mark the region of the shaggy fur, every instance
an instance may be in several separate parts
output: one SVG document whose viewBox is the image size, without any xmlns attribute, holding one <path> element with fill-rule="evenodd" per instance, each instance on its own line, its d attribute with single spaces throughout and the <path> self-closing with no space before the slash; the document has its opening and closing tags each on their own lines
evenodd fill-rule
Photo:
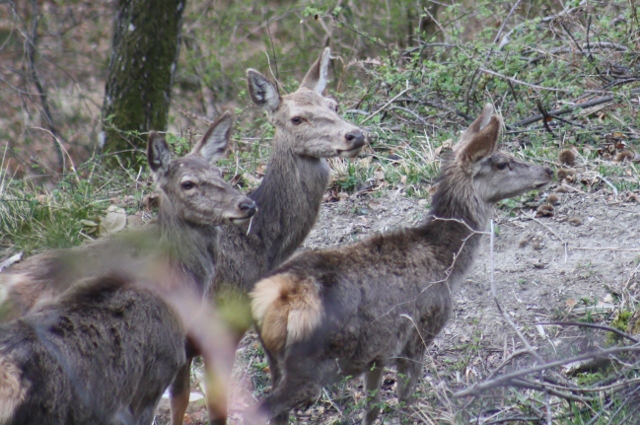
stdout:
<svg viewBox="0 0 640 425">
<path fill-rule="evenodd" d="M 150 424 L 159 398 L 185 360 L 184 340 L 185 334 L 177 317 L 162 301 L 148 290 L 132 288 L 128 280 L 119 276 L 109 276 L 77 284 L 54 304 L 37 309 L 21 318 L 0 326 L 0 423 L 21 425 L 114 424 Z"/>
<path fill-rule="evenodd" d="M 214 254 L 218 230 L 217 226 L 223 223 L 245 220 L 252 216 L 256 210 L 254 201 L 242 195 L 230 186 L 222 177 L 219 169 L 212 165 L 226 149 L 233 119 L 230 113 L 225 113 L 212 125 L 202 141 L 197 144 L 189 155 L 173 160 L 167 143 L 158 133 L 152 133 L 149 138 L 148 160 L 155 177 L 161 198 L 158 221 L 158 225 L 105 238 L 77 248 L 52 251 L 31 257 L 0 274 L 0 322 L 19 317 L 33 308 L 56 299 L 71 284 L 89 276 L 97 276 L 116 270 L 136 276 L 147 276 L 152 273 L 156 258 L 166 258 L 203 292 L 214 275 Z"/>
<path fill-rule="evenodd" d="M 304 340 L 309 337 L 321 322 L 322 316 L 322 308 L 318 283 L 312 278 L 300 281 L 296 277 L 283 274 L 259 282 L 252 293 L 252 313 L 254 317 L 259 318 L 257 324 L 264 331 L 261 336 L 264 344 L 271 352 L 279 352 L 287 345 Z"/>
<path fill-rule="evenodd" d="M 222 308 L 229 297 L 236 306 L 237 297 L 244 298 L 262 276 L 289 258 L 304 240 L 315 223 L 330 176 L 326 157 L 355 157 L 364 145 L 364 135 L 360 129 L 342 119 L 337 113 L 337 102 L 322 94 L 327 85 L 330 56 L 330 49 L 326 48 L 316 63 L 310 68 L 298 90 L 280 97 L 277 87 L 260 73 L 251 69 L 246 71 L 251 99 L 266 112 L 275 129 L 272 151 L 262 183 L 249 197 L 255 201 L 259 209 L 252 221 L 250 233 L 233 226 L 222 226 L 214 255 L 216 267 L 215 277 L 208 291 L 210 299 L 215 299 Z M 182 424 L 182 417 L 186 409 L 189 369 L 186 365 L 171 391 L 172 398 L 183 400 L 172 413 L 174 425 Z M 238 343 L 251 322 L 248 316 L 246 321 L 236 324 Z M 210 416 L 210 423 L 225 423 L 225 419 Z"/>
<path fill-rule="evenodd" d="M 329 250 L 303 253 L 293 258 L 256 285 L 251 295 L 254 317 L 270 363 L 273 388 L 261 407 L 274 424 L 287 424 L 289 410 L 299 403 L 315 398 L 324 386 L 348 376 L 365 375 L 365 389 L 372 394 L 368 402 L 364 423 L 372 425 L 378 414 L 379 387 L 384 365 L 395 364 L 402 379 L 397 383 L 400 402 L 409 403 L 421 371 L 424 351 L 444 326 L 452 310 L 452 294 L 470 267 L 492 212 L 494 202 L 546 185 L 553 177 L 551 169 L 524 163 L 510 156 L 495 152 L 502 121 L 493 112 L 491 105 L 487 105 L 482 114 L 463 135 L 448 162 L 444 164 L 438 188 L 432 200 L 432 208 L 425 222 L 420 226 L 374 236 L 356 244 Z M 282 324 L 286 321 L 297 324 L 287 328 L 285 337 Z M 293 313 L 298 317 L 307 317 L 306 321 L 298 322 Z"/>
</svg>

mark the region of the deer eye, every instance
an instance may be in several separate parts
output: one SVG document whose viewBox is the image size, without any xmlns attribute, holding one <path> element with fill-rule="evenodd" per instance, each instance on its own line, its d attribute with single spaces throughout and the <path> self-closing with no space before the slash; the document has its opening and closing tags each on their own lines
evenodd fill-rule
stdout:
<svg viewBox="0 0 640 425">
<path fill-rule="evenodd" d="M 508 163 L 506 162 L 501 162 L 496 164 L 496 168 L 499 170 L 503 170 L 507 168 L 508 167 Z"/>
<path fill-rule="evenodd" d="M 303 122 L 303 118 L 299 116 L 296 116 L 292 118 L 291 121 L 295 126 L 299 125 Z"/>
<path fill-rule="evenodd" d="M 189 190 L 195 187 L 195 183 L 191 181 L 185 181 L 181 183 L 181 185 L 182 189 L 187 190 Z"/>
</svg>

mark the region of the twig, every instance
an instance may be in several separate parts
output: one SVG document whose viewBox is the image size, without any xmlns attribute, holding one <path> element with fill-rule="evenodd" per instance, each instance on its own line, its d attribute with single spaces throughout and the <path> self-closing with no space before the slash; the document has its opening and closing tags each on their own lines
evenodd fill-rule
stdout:
<svg viewBox="0 0 640 425">
<path fill-rule="evenodd" d="M 629 286 L 629 284 L 640 268 L 640 262 L 630 274 L 629 277 L 623 286 L 624 287 L 622 288 L 626 290 Z"/>
<path fill-rule="evenodd" d="M 578 104 L 573 105 L 562 109 L 558 109 L 547 112 L 553 116 L 564 115 L 569 113 L 576 109 L 583 109 L 609 102 L 615 99 L 615 95 L 609 95 L 594 99 L 590 101 Z M 515 127 L 524 126 L 534 123 L 544 118 L 542 114 L 538 114 L 521 120 L 513 124 L 511 124 Z M 640 88 L 630 90 L 629 95 L 633 95 L 640 94 Z"/>
<path fill-rule="evenodd" d="M 490 277 L 491 291 L 493 298 L 498 310 L 505 320 L 514 330 L 519 338 L 533 357 L 540 362 L 544 361 L 540 355 L 535 351 L 510 318 L 502 308 L 498 299 L 496 290 L 494 274 L 495 267 L 494 248 L 494 224 L 492 219 L 490 225 L 490 262 L 491 260 Z"/>
<path fill-rule="evenodd" d="M 530 354 L 530 351 L 526 349 L 522 349 L 514 352 L 508 357 L 504 360 L 503 359 L 502 363 L 495 368 L 488 377 L 488 379 L 490 379 L 494 376 L 503 368 L 508 364 L 515 358 L 525 354 Z"/>
<path fill-rule="evenodd" d="M 630 352 L 636 352 L 640 351 L 640 345 L 634 345 L 626 347 L 617 347 L 596 352 L 587 353 L 580 355 L 540 365 L 527 369 L 515 371 L 511 373 L 492 380 L 478 383 L 466 389 L 453 394 L 455 398 L 475 395 L 492 388 L 508 385 L 513 379 L 561 366 L 583 360 Z"/>
<path fill-rule="evenodd" d="M 539 322 L 535 325 L 544 325 L 567 326 L 572 326 L 585 327 L 604 330 L 607 331 L 612 332 L 624 338 L 628 339 L 634 343 L 639 343 L 639 340 L 626 333 L 614 328 L 607 326 L 594 324 L 590 323 L 576 322 Z"/>
<path fill-rule="evenodd" d="M 533 216 L 528 214 L 523 214 L 523 216 L 529 219 L 534 221 L 545 228 L 546 229 L 552 234 L 563 244 L 564 250 L 564 260 L 565 264 L 567 262 L 568 252 L 568 242 L 566 241 L 552 229 L 547 225 Z"/>
<path fill-rule="evenodd" d="M 550 91 L 559 92 L 571 93 L 572 90 L 563 89 L 550 87 L 545 87 L 529 83 L 513 78 L 504 75 L 484 68 L 480 68 L 480 71 L 485 72 L 485 73 L 499 77 L 517 84 L 523 85 L 534 89 Z"/>
<path fill-rule="evenodd" d="M 540 100 L 537 100 L 536 104 L 538 109 L 543 116 L 542 122 L 545 129 L 548 132 L 555 137 L 555 135 L 549 126 L 548 122 L 552 119 L 543 107 Z"/>
<path fill-rule="evenodd" d="M 617 189 L 610 181 L 600 174 L 598 174 L 598 178 L 599 178 L 613 190 L 615 198 L 616 197 L 618 196 L 618 191 Z"/>
<path fill-rule="evenodd" d="M 397 99 L 401 96 L 406 93 L 410 90 L 410 88 L 406 88 L 397 95 L 395 96 L 381 107 L 374 112 L 362 121 L 361 124 L 363 124 L 375 116 L 382 111 L 391 104 Z"/>
<path fill-rule="evenodd" d="M 537 383 L 533 382 L 523 379 L 514 379 L 511 383 L 513 386 L 531 389 L 546 392 L 553 395 L 566 399 L 585 403 L 591 401 L 598 400 L 594 397 L 589 397 L 577 396 L 569 393 L 563 392 L 550 388 L 543 383 Z"/>
<path fill-rule="evenodd" d="M 573 250 L 580 250 L 601 251 L 609 251 L 618 252 L 616 251 L 625 252 L 640 252 L 640 248 L 631 248 L 609 247 L 572 247 Z"/>
<path fill-rule="evenodd" d="M 507 22 L 512 15 L 515 10 L 519 5 L 521 1 L 522 0 L 517 0 L 516 2 L 511 9 L 507 16 L 503 21 L 494 39 L 493 44 L 497 43 L 504 28 Z"/>
<path fill-rule="evenodd" d="M 26 39 L 25 46 L 28 59 L 30 78 L 36 87 L 40 98 L 47 126 L 54 137 L 54 149 L 58 158 L 58 169 L 64 173 L 64 155 L 58 143 L 58 133 L 53 123 L 53 120 L 49 105 L 47 94 L 37 72 L 35 62 L 35 58 L 38 33 L 37 30 L 40 18 L 38 8 L 37 1 L 32 0 L 31 4 L 33 16 L 30 33 L 24 35 Z"/>
<path fill-rule="evenodd" d="M 276 81 L 278 81 L 278 71 L 277 58 L 275 48 L 270 30 L 270 23 L 268 17 L 267 19 L 267 23 L 266 27 L 270 42 L 272 50 L 273 57 L 275 70 L 276 75 L 275 76 Z"/>
<path fill-rule="evenodd" d="M 566 9 L 554 15 L 551 15 L 540 19 L 540 23 L 550 22 L 554 20 L 563 16 L 571 14 L 575 11 L 579 9 L 585 4 L 586 4 L 586 0 L 582 0 L 578 6 L 568 9 Z M 516 26 L 509 31 L 503 38 L 499 46 L 499 49 L 502 49 L 505 45 L 509 43 L 511 34 L 517 30 L 525 23 L 530 21 L 524 21 L 524 22 Z"/>
<path fill-rule="evenodd" d="M 457 115 L 469 122 L 473 122 L 473 118 L 471 116 L 449 106 L 422 99 L 416 99 L 412 97 L 407 97 L 398 100 L 402 101 L 406 101 L 411 102 L 418 103 L 422 105 L 446 111 Z"/>
<path fill-rule="evenodd" d="M 390 109 L 397 109 L 414 116 L 418 121 L 420 121 L 423 126 L 427 127 L 428 125 L 427 121 L 421 117 L 415 112 L 407 108 L 395 105 L 391 105 Z"/>
<path fill-rule="evenodd" d="M 39 127 L 32 127 L 35 129 L 47 132 L 51 135 L 61 151 L 68 157 L 71 165 L 71 169 L 72 169 L 75 175 L 75 179 L 78 184 L 80 184 L 80 180 L 74 163 L 72 158 L 59 139 L 57 135 L 50 130 L 45 128 Z M 63 170 L 66 169 L 66 164 L 63 156 Z"/>
</svg>

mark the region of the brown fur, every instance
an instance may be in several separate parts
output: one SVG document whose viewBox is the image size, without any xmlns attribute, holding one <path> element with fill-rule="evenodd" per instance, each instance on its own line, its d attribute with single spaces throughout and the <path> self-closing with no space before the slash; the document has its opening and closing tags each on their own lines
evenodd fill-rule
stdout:
<svg viewBox="0 0 640 425">
<path fill-rule="evenodd" d="M 262 334 L 262 341 L 269 350 L 275 353 L 279 353 L 289 344 L 307 339 L 322 320 L 322 308 L 318 285 L 312 278 L 299 282 L 294 276 L 284 275 L 277 275 L 271 278 L 260 281 L 251 293 L 252 301 L 252 313 L 258 326 L 265 331 Z"/>
<path fill-rule="evenodd" d="M 157 402 L 185 360 L 185 332 L 176 314 L 151 290 L 135 287 L 128 277 L 114 275 L 80 281 L 54 303 L 31 311 L 22 317 L 0 326 L 0 423 L 8 425 L 47 424 L 53 425 L 134 423 L 138 425 L 150 425 Z"/>
<path fill-rule="evenodd" d="M 316 63 L 309 69 L 299 89 L 289 94 L 280 95 L 276 86 L 256 70 L 247 70 L 249 93 L 253 101 L 264 110 L 275 129 L 272 151 L 262 183 L 249 197 L 260 207 L 252 222 L 250 233 L 233 226 L 223 226 L 218 238 L 214 261 L 216 265 L 215 277 L 209 289 L 210 297 L 223 307 L 226 299 L 240 295 L 242 301 L 260 278 L 291 256 L 304 240 L 316 221 L 324 193 L 329 182 L 330 171 L 325 159 L 331 157 L 352 157 L 358 154 L 364 144 L 364 135 L 360 129 L 344 120 L 337 112 L 337 101 L 323 95 L 327 84 L 331 50 L 326 48 Z M 174 397 L 185 400 L 189 382 L 177 383 L 170 393 Z M 172 410 L 173 425 L 180 425 L 187 405 L 175 402 L 176 407 L 184 410 Z M 238 342 L 252 321 L 248 316 L 244 323 L 236 324 Z M 210 423 L 224 423 L 226 419 L 210 416 Z M 179 374 L 186 382 L 189 373 L 186 369 Z"/>
<path fill-rule="evenodd" d="M 240 194 L 223 179 L 220 170 L 212 164 L 226 150 L 233 120 L 230 113 L 225 113 L 216 121 L 190 154 L 182 158 L 172 159 L 168 144 L 159 134 L 152 132 L 149 137 L 148 157 L 161 197 L 158 226 L 105 238 L 77 248 L 51 251 L 31 257 L 0 273 L 0 322 L 17 318 L 34 308 L 55 300 L 72 284 L 83 278 L 101 275 L 116 270 L 143 277 L 154 273 L 153 265 L 156 258 L 167 258 L 204 292 L 214 273 L 214 254 L 219 224 L 240 222 L 249 219 L 256 211 L 254 201 Z"/>
<path fill-rule="evenodd" d="M 167 142 L 158 133 L 150 133 L 149 140 L 148 159 L 161 194 L 158 226 L 103 239 L 75 249 L 54 251 L 34 256 L 0 274 L 0 286 L 4 299 L 0 301 L 0 321 L 16 318 L 58 299 L 62 294 L 73 290 L 78 281 L 116 271 L 132 276 L 136 280 L 152 279 L 158 273 L 157 264 L 168 264 L 176 276 L 175 282 L 192 282 L 201 295 L 213 276 L 218 224 L 225 222 L 238 223 L 251 217 L 257 211 L 254 201 L 240 194 L 225 182 L 220 171 L 211 164 L 226 150 L 233 118 L 227 112 L 217 120 L 188 156 L 172 160 Z M 86 370 L 90 370 L 90 365 L 85 364 Z M 164 340 L 157 338 L 158 344 Z"/>
<path fill-rule="evenodd" d="M 24 382 L 20 369 L 16 366 L 14 361 L 10 358 L 0 357 L 0 423 L 2 424 L 10 422 L 16 409 L 25 399 L 30 386 L 28 382 Z"/>
<path fill-rule="evenodd" d="M 427 221 L 419 226 L 374 236 L 359 243 L 330 250 L 302 253 L 286 263 L 257 284 L 251 295 L 257 328 L 270 364 L 273 388 L 261 406 L 273 424 L 287 424 L 289 410 L 297 404 L 317 396 L 322 387 L 348 376 L 365 375 L 365 390 L 370 393 L 364 423 L 370 425 L 375 421 L 379 410 L 379 388 L 384 366 L 395 364 L 402 379 L 398 379 L 398 399 L 406 405 L 412 401 L 414 389 L 421 372 L 422 358 L 426 348 L 443 328 L 452 311 L 453 294 L 472 263 L 496 201 L 547 185 L 553 174 L 549 168 L 524 163 L 511 156 L 495 152 L 502 121 L 488 104 L 482 114 L 463 134 L 450 159 L 445 162 Z M 296 320 L 292 313 L 295 309 L 302 320 Z M 286 337 L 282 334 L 286 317 L 287 322 Z"/>
</svg>

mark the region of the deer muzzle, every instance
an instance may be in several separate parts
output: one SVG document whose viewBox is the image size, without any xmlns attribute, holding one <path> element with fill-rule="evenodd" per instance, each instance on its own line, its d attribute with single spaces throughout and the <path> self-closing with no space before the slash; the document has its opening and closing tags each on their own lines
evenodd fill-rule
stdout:
<svg viewBox="0 0 640 425">
<path fill-rule="evenodd" d="M 363 132 L 360 130 L 355 130 L 350 132 L 345 135 L 345 140 L 349 149 L 339 150 L 337 151 L 339 156 L 348 158 L 356 156 L 361 150 L 365 143 L 365 138 Z"/>
</svg>

